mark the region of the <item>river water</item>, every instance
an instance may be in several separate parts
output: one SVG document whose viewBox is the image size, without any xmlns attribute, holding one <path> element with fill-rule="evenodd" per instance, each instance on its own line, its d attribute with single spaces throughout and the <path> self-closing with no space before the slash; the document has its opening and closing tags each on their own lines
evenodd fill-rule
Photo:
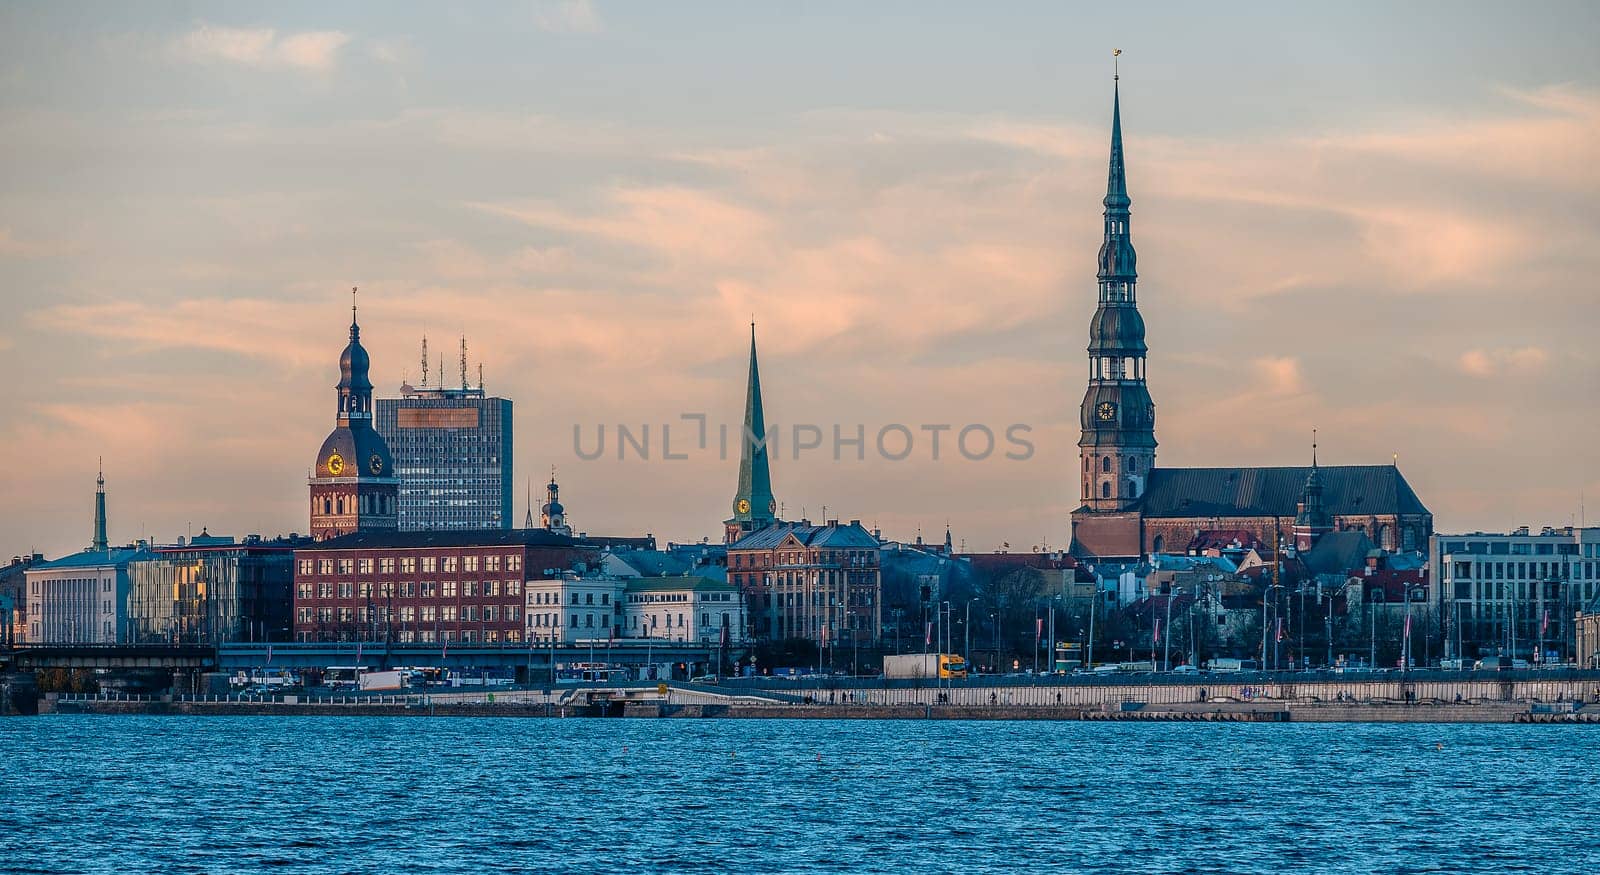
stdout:
<svg viewBox="0 0 1600 875">
<path fill-rule="evenodd" d="M 444 873 L 586 871 L 846 872 L 1568 872 L 1600 872 L 1600 727 L 1491 725 L 1337 725 L 903 721 L 567 720 L 490 718 L 134 717 L 58 715 L 0 720 L 0 872 L 417 872 Z"/>
</svg>

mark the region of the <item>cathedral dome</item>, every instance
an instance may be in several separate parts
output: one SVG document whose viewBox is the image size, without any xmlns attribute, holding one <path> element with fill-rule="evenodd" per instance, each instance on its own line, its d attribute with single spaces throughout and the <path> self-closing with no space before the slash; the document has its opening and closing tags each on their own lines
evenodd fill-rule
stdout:
<svg viewBox="0 0 1600 875">
<path fill-rule="evenodd" d="M 370 391 L 373 387 L 370 381 L 370 358 L 358 338 L 353 336 L 350 342 L 341 354 L 340 361 L 341 380 L 338 388 Z"/>
<path fill-rule="evenodd" d="M 1089 353 L 1094 354 L 1124 355 L 1130 353 L 1142 355 L 1147 351 L 1145 340 L 1145 324 L 1138 310 L 1130 306 L 1101 306 L 1091 320 Z"/>
<path fill-rule="evenodd" d="M 316 459 L 315 478 L 341 477 L 390 478 L 395 476 L 389 449 L 380 434 L 364 423 L 353 423 L 352 425 L 335 428 L 324 441 Z"/>
</svg>

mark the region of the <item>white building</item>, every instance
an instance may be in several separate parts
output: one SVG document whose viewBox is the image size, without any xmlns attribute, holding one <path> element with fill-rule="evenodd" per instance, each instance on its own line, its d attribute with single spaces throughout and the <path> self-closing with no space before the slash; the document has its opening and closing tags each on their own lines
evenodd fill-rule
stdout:
<svg viewBox="0 0 1600 875">
<path fill-rule="evenodd" d="M 689 575 L 669 577 L 642 577 L 627 580 L 623 594 L 622 637 L 661 639 L 677 642 L 716 644 L 724 640 L 731 645 L 743 643 L 746 625 L 745 604 L 736 587 L 726 582 L 702 576 Z"/>
<path fill-rule="evenodd" d="M 583 577 L 568 571 L 557 578 L 527 581 L 525 585 L 526 607 L 525 613 L 527 639 L 532 642 L 571 644 L 615 637 L 621 634 L 621 610 L 618 600 L 624 581 L 608 576 Z"/>
<path fill-rule="evenodd" d="M 1446 632 L 1446 654 L 1467 658 L 1496 654 L 1531 656 L 1541 640 L 1547 649 L 1570 657 L 1573 643 L 1573 616 L 1600 593 L 1600 528 L 1545 528 L 1535 534 L 1525 526 L 1510 533 L 1435 534 L 1430 541 L 1430 565 L 1435 579 L 1440 620 Z"/>
<path fill-rule="evenodd" d="M 127 605 L 130 588 L 128 566 L 131 561 L 150 558 L 152 554 L 143 548 L 126 547 L 83 552 L 33 566 L 26 571 L 26 595 L 29 641 L 34 643 L 113 644 L 128 641 Z"/>
<path fill-rule="evenodd" d="M 608 640 L 650 639 L 714 645 L 722 641 L 725 627 L 729 645 L 744 642 L 745 607 L 735 587 L 723 581 L 695 575 L 643 577 L 602 575 L 583 577 L 568 572 L 559 578 L 526 582 L 526 626 L 528 641 L 571 645 Z"/>
</svg>

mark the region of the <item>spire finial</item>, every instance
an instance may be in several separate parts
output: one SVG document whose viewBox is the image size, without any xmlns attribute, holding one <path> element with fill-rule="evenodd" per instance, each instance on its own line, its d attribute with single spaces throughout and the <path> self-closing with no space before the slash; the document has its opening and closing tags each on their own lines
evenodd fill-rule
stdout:
<svg viewBox="0 0 1600 875">
<path fill-rule="evenodd" d="M 1113 48 L 1114 72 L 1114 81 L 1118 81 L 1120 77 L 1119 68 L 1119 59 L 1122 52 L 1120 48 Z"/>
<path fill-rule="evenodd" d="M 1317 430 L 1314 426 L 1313 431 L 1313 468 L 1317 468 Z"/>
<path fill-rule="evenodd" d="M 352 324 L 356 324 L 357 300 L 358 287 L 352 285 Z"/>
</svg>

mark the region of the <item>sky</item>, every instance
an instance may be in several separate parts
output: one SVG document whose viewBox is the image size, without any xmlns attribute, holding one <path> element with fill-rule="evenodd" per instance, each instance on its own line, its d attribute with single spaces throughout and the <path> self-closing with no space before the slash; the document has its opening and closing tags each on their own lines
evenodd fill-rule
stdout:
<svg viewBox="0 0 1600 875">
<path fill-rule="evenodd" d="M 517 482 L 558 473 L 571 522 L 586 532 L 716 540 L 733 498 L 738 459 L 718 457 L 716 426 L 741 422 L 751 319 L 756 320 L 776 493 L 787 517 L 859 519 L 897 538 L 952 536 L 969 550 L 1059 548 L 1068 543 L 1109 134 L 1113 48 L 1121 48 L 1122 111 L 1161 466 L 1307 464 L 1314 427 L 1323 464 L 1397 464 L 1447 532 L 1600 519 L 1600 209 L 1600 7 L 1586 3 L 1496 4 L 616 3 L 512 4 L 11 3 L 0 7 L 0 303 L 0 443 L 9 462 L 0 484 L 0 552 L 71 553 L 90 541 L 96 465 L 104 458 L 112 539 L 307 531 L 306 475 L 332 422 L 351 286 L 360 286 L 363 334 L 381 396 L 418 377 L 421 337 L 454 366 L 462 334 L 490 392 L 515 400 Z M 968 460 L 951 443 L 966 425 L 995 433 L 996 452 Z M 873 438 L 896 424 L 914 439 L 905 459 L 883 458 Z M 651 433 L 650 458 L 615 452 L 617 426 Z M 794 426 L 815 425 L 823 446 L 795 453 Z M 1011 425 L 1033 446 L 1025 459 L 1005 458 Z M 832 454 L 833 427 L 867 442 Z M 604 424 L 608 452 L 586 461 L 589 452 Z"/>
</svg>

